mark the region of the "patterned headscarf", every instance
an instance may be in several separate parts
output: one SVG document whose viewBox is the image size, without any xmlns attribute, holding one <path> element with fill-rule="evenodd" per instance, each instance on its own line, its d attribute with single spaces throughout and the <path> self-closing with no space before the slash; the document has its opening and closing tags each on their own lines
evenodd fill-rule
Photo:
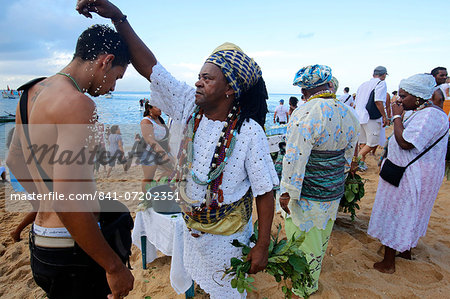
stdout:
<svg viewBox="0 0 450 299">
<path fill-rule="evenodd" d="M 332 71 L 330 67 L 324 65 L 320 65 L 316 64 L 301 68 L 296 74 L 294 80 L 293 85 L 301 87 L 301 88 L 310 89 L 314 88 L 323 84 L 331 81 L 332 77 Z"/>
<path fill-rule="evenodd" d="M 339 82 L 337 78 L 333 76 L 331 80 L 331 82 L 333 86 L 334 92 L 336 93 L 339 87 Z"/>
<path fill-rule="evenodd" d="M 399 85 L 399 89 L 402 89 L 412 95 L 426 100 L 431 98 L 433 94 L 434 88 L 436 84 L 435 78 L 431 75 L 427 74 L 417 74 L 405 79 L 401 80 Z"/>
<path fill-rule="evenodd" d="M 257 63 L 243 52 L 239 47 L 231 43 L 225 43 L 215 49 L 211 55 L 207 58 L 206 62 L 215 64 L 221 69 L 228 82 L 236 94 L 236 98 L 240 98 L 241 94 L 257 83 L 259 78 L 261 78 L 262 74 L 261 70 Z"/>
</svg>

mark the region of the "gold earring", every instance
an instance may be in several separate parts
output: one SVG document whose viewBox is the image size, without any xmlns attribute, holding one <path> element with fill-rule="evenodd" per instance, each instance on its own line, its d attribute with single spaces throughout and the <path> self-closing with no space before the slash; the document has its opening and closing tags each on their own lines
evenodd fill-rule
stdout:
<svg viewBox="0 0 450 299">
<path fill-rule="evenodd" d="M 420 106 L 420 103 L 418 99 L 416 101 L 416 106 Z"/>
</svg>

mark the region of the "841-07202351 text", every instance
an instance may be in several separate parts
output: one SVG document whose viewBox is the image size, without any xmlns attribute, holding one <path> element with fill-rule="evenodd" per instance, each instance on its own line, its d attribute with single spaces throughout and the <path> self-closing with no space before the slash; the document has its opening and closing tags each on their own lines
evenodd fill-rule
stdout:
<svg viewBox="0 0 450 299">
<path fill-rule="evenodd" d="M 150 192 L 145 193 L 135 191 L 137 192 L 124 192 L 123 194 L 119 192 L 98 192 L 98 199 L 101 200 L 130 200 L 134 201 L 135 200 L 174 200 L 179 201 L 178 192 L 172 191 L 174 192 L 154 192 L 150 193 Z"/>
</svg>

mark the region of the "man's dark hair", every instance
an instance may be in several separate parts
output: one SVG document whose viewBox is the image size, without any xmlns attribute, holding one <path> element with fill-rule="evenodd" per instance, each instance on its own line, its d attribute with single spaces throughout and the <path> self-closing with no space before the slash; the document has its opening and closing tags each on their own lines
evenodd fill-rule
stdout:
<svg viewBox="0 0 450 299">
<path fill-rule="evenodd" d="M 343 91 L 348 93 L 349 91 L 349 87 L 345 87 L 344 89 L 345 90 Z"/>
<path fill-rule="evenodd" d="M 393 91 L 392 93 L 393 95 L 397 95 L 397 91 Z"/>
<path fill-rule="evenodd" d="M 127 45 L 120 35 L 109 26 L 96 24 L 90 27 L 83 32 L 78 39 L 74 56 L 74 58 L 80 58 L 85 61 L 92 61 L 98 58 L 99 55 L 106 54 L 113 54 L 115 57 L 112 62 L 112 66 L 127 66 L 130 62 L 130 54 Z"/>
<path fill-rule="evenodd" d="M 298 98 L 297 98 L 293 96 L 292 95 L 289 99 L 289 104 L 295 107 L 297 107 L 298 102 Z"/>
<path fill-rule="evenodd" d="M 448 70 L 444 67 L 438 67 L 434 68 L 431 72 L 431 75 L 434 77 L 439 74 L 440 71 L 444 71 Z"/>
<path fill-rule="evenodd" d="M 147 117 L 150 116 L 150 109 L 151 109 L 155 106 L 150 105 L 147 101 L 145 104 L 145 109 L 143 115 L 143 117 Z M 158 118 L 162 125 L 165 125 L 165 123 L 164 119 L 160 116 Z"/>
</svg>

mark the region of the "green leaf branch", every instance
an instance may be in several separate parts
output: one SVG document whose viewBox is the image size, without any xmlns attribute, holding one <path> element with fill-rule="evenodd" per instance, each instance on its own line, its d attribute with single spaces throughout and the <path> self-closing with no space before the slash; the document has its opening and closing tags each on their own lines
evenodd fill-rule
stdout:
<svg viewBox="0 0 450 299">
<path fill-rule="evenodd" d="M 339 210 L 345 213 L 351 213 L 351 220 L 354 221 L 356 214 L 356 210 L 360 209 L 358 202 L 364 197 L 365 191 L 364 185 L 366 180 L 363 180 L 359 175 L 350 173 L 347 178 L 345 182 L 345 187 L 344 194 L 340 201 Z"/>
<path fill-rule="evenodd" d="M 272 235 L 269 247 L 268 263 L 265 272 L 273 276 L 277 282 L 283 281 L 282 291 L 286 298 L 292 298 L 293 288 L 303 293 L 304 298 L 308 298 L 306 288 L 312 286 L 313 279 L 310 273 L 310 269 L 304 253 L 299 248 L 304 240 L 304 236 L 297 238 L 293 237 L 289 240 L 283 239 L 279 241 L 279 234 L 281 230 L 281 225 L 280 223 L 276 236 Z M 249 292 L 257 289 L 253 286 L 254 278 L 247 275 L 251 265 L 247 258 L 251 248 L 235 239 L 232 243 L 233 246 L 242 248 L 242 258 L 237 258 L 233 257 L 231 260 L 231 267 L 226 269 L 222 278 L 226 276 L 232 277 L 231 282 L 231 286 L 237 289 L 241 294 L 245 290 Z M 254 225 L 254 233 L 249 240 L 253 243 L 256 243 L 258 236 L 258 227 L 257 222 Z"/>
</svg>

